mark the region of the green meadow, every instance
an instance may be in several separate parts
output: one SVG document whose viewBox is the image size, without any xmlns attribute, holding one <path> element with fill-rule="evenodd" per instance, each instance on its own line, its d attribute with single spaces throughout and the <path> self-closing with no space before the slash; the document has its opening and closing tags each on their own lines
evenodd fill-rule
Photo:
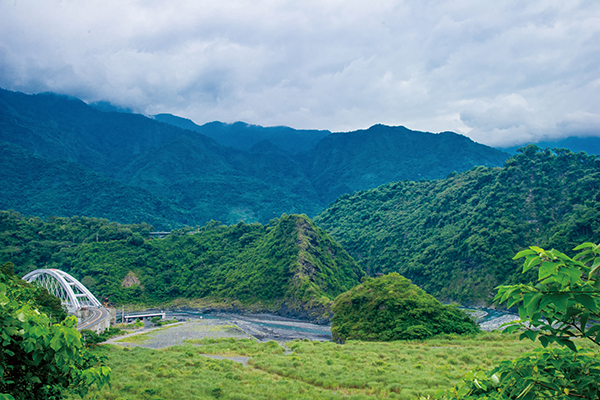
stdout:
<svg viewBox="0 0 600 400">
<path fill-rule="evenodd" d="M 468 370 L 489 369 L 502 360 L 512 359 L 540 345 L 527 340 L 519 341 L 517 336 L 493 332 L 463 337 L 448 335 L 420 341 L 371 342 L 349 341 L 342 345 L 331 342 L 297 340 L 281 344 L 274 342 L 259 342 L 249 339 L 215 339 L 188 340 L 185 345 L 156 350 L 139 347 L 130 348 L 110 345 L 99 346 L 96 350 L 106 356 L 113 372 L 112 385 L 90 393 L 89 398 L 100 399 L 158 400 L 195 399 L 377 399 L 390 398 L 407 400 L 434 395 L 437 390 L 451 388 Z M 246 365 L 226 359 L 210 359 L 202 354 L 250 357 Z"/>
</svg>

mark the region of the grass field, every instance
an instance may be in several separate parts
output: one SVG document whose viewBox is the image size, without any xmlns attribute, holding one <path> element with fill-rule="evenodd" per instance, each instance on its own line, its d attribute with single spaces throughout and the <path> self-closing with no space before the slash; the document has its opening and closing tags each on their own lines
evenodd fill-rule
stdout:
<svg viewBox="0 0 600 400">
<path fill-rule="evenodd" d="M 451 387 L 466 371 L 481 368 L 488 369 L 501 360 L 511 359 L 540 345 L 526 340 L 520 341 L 514 336 L 497 333 L 483 333 L 472 337 L 454 337 L 450 336 L 422 341 L 372 342 L 350 341 L 343 345 L 327 342 L 297 340 L 284 344 L 294 352 L 288 355 L 280 344 L 273 342 L 258 342 L 248 339 L 217 339 L 213 338 L 191 341 L 185 345 L 156 350 L 137 347 L 99 346 L 98 350 L 107 356 L 113 372 L 112 387 L 92 392 L 90 398 L 142 400 L 211 399 L 378 399 L 383 398 L 412 399 L 433 394 L 439 389 Z M 209 359 L 201 354 L 217 354 L 225 356 L 250 356 L 247 366 L 228 360 Z"/>
</svg>

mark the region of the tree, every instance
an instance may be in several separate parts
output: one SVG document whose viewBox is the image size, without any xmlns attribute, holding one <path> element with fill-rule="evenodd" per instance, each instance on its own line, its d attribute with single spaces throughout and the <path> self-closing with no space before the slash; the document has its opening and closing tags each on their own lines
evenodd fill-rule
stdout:
<svg viewBox="0 0 600 400">
<path fill-rule="evenodd" d="M 77 321 L 75 317 L 68 317 L 59 323 L 55 323 L 45 314 L 39 312 L 39 305 L 30 298 L 35 298 L 35 293 L 30 293 L 34 288 L 30 285 L 24 285 L 19 277 L 3 273 L 7 268 L 3 265 L 0 274 L 0 339 L 2 346 L 0 357 L 0 399 L 62 399 L 68 391 L 77 393 L 84 396 L 92 384 L 100 387 L 109 382 L 111 371 L 109 367 L 103 365 L 104 360 L 87 351 L 81 343 L 81 336 L 75 327 Z"/>
<path fill-rule="evenodd" d="M 452 390 L 445 392 L 442 396 L 463 399 L 521 399 L 525 400 L 554 398 L 559 399 L 600 399 L 600 358 L 597 351 L 577 347 L 575 339 L 584 339 L 592 342 L 597 350 L 600 345 L 600 280 L 597 275 L 600 268 L 600 245 L 584 243 L 573 249 L 580 252 L 572 258 L 554 249 L 549 251 L 533 246 L 517 254 L 514 259 L 524 258 L 523 274 L 534 268 L 538 269 L 538 284 L 527 284 L 500 286 L 494 299 L 510 307 L 518 304 L 520 320 L 508 324 L 505 332 L 522 331 L 519 339 L 539 340 L 543 347 L 533 352 L 525 354 L 512 361 L 506 361 L 488 372 L 471 372 Z"/>
</svg>

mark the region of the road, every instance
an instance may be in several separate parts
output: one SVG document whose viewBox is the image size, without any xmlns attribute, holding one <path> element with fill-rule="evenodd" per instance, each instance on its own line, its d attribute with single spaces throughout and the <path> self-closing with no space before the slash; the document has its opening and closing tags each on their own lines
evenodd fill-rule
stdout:
<svg viewBox="0 0 600 400">
<path fill-rule="evenodd" d="M 77 325 L 77 330 L 88 329 L 106 318 L 110 318 L 110 314 L 108 310 L 104 308 L 92 307 L 88 307 L 92 314 L 86 319 Z"/>
</svg>

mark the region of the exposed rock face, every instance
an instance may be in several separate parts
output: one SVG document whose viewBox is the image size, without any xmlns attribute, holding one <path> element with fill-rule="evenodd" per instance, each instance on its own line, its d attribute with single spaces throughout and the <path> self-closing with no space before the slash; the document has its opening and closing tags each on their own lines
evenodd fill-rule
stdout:
<svg viewBox="0 0 600 400">
<path fill-rule="evenodd" d="M 130 287 L 135 284 L 139 285 L 140 281 L 133 271 L 130 271 L 125 277 L 122 282 L 121 285 L 122 287 L 126 288 Z"/>
</svg>

